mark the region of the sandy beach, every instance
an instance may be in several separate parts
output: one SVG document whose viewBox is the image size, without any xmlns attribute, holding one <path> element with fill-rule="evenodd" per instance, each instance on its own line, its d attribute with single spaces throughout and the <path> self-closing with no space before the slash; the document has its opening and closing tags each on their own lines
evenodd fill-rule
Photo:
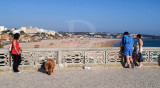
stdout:
<svg viewBox="0 0 160 88">
<path fill-rule="evenodd" d="M 24 43 L 20 43 L 20 47 L 25 48 L 34 48 L 35 46 L 40 48 L 44 48 L 59 47 L 112 47 L 113 44 L 118 41 L 121 41 L 121 39 L 108 39 L 92 38 L 93 39 L 89 38 L 82 38 L 84 39 L 78 38 L 70 38 L 68 39 L 57 39 L 47 40 L 43 40 L 39 42 L 32 42 Z M 10 45 L 6 45 L 5 47 L 4 45 L 4 48 L 8 48 L 9 46 Z"/>
</svg>

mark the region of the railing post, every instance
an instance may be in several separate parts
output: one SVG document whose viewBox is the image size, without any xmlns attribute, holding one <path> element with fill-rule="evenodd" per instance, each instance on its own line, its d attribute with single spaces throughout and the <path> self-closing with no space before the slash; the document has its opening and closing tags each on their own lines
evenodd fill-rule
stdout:
<svg viewBox="0 0 160 88">
<path fill-rule="evenodd" d="M 63 66 L 62 59 L 62 53 L 63 55 L 62 50 L 59 49 L 58 52 L 58 58 L 57 62 L 58 60 L 58 65 L 61 66 Z"/>
<path fill-rule="evenodd" d="M 108 57 L 109 59 L 108 55 L 108 51 L 106 49 L 105 54 L 105 64 L 109 63 L 108 62 Z"/>
<path fill-rule="evenodd" d="M 107 62 L 106 58 L 107 60 L 106 52 L 105 50 L 105 65 Z"/>
<path fill-rule="evenodd" d="M 150 63 L 152 63 L 151 56 L 151 51 L 148 51 L 149 55 L 148 53 L 149 59 L 149 66 L 153 65 Z"/>
<path fill-rule="evenodd" d="M 86 64 L 86 60 L 85 62 L 86 56 L 86 52 L 84 50 L 84 59 L 83 63 Z"/>
<path fill-rule="evenodd" d="M 9 61 L 9 67 L 12 68 L 12 58 L 10 50 L 9 52 L 9 59 L 8 57 Z"/>
<path fill-rule="evenodd" d="M 149 57 L 149 65 L 151 65 L 151 61 L 150 57 L 151 59 L 150 51 L 148 51 L 149 55 L 148 53 Z"/>
<path fill-rule="evenodd" d="M 9 63 L 9 67 L 11 67 L 11 54 L 9 50 L 9 58 L 8 59 Z"/>
</svg>

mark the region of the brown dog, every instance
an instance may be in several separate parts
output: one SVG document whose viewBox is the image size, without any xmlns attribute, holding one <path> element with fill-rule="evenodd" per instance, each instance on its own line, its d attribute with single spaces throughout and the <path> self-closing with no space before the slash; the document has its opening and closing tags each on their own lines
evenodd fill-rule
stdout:
<svg viewBox="0 0 160 88">
<path fill-rule="evenodd" d="M 44 66 L 47 74 L 50 75 L 51 75 L 52 72 L 53 74 L 53 68 L 54 70 L 55 64 L 54 59 L 50 58 L 48 59 L 46 60 L 48 61 L 46 61 Z"/>
</svg>

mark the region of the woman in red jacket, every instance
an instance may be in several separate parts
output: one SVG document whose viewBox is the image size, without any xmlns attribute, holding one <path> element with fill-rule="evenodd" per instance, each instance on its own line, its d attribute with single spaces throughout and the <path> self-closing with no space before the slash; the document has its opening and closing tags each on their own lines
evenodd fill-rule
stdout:
<svg viewBox="0 0 160 88">
<path fill-rule="evenodd" d="M 19 43 L 18 40 L 20 36 L 20 35 L 21 34 L 17 33 L 15 34 L 14 35 L 14 39 L 12 41 L 12 51 L 11 52 L 13 60 L 13 71 L 19 73 L 21 72 L 18 70 L 18 66 L 20 65 L 21 61 L 20 49 L 21 51 L 23 50 L 19 47 Z"/>
</svg>

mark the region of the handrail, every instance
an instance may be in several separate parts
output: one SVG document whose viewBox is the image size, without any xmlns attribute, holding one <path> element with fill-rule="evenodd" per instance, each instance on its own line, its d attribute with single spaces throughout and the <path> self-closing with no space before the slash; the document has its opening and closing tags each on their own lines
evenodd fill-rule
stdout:
<svg viewBox="0 0 160 88">
<path fill-rule="evenodd" d="M 93 47 L 87 48 L 79 47 L 77 48 L 33 48 L 23 49 L 22 56 L 22 61 L 21 65 L 28 66 L 34 66 L 41 65 L 43 61 L 47 58 L 54 58 L 56 62 L 56 64 L 101 64 L 116 63 L 120 63 L 123 58 L 122 57 L 120 53 L 119 54 L 120 48 L 118 47 Z M 160 47 L 144 47 L 143 50 L 144 50 L 142 54 L 144 59 L 144 63 L 145 62 L 151 63 L 149 62 L 157 63 L 160 59 Z M 11 67 L 12 60 L 10 58 L 11 56 L 8 50 L 6 49 L 0 49 L 0 68 L 3 67 Z"/>
</svg>

